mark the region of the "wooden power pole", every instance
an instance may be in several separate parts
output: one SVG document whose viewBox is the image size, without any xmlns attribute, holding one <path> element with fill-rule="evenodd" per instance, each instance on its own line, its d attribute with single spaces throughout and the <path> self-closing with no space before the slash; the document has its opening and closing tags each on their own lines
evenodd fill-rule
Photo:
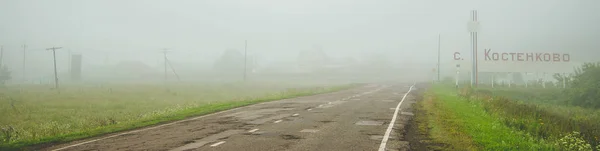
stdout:
<svg viewBox="0 0 600 151">
<path fill-rule="evenodd" d="M 57 72 L 56 57 L 56 53 L 54 52 L 58 49 L 60 49 L 63 47 L 51 47 L 53 48 L 48 48 L 45 50 L 52 50 L 53 54 L 54 69 L 55 85 L 55 89 L 59 90 L 57 89 L 59 89 L 59 85 L 58 81 Z"/>
</svg>

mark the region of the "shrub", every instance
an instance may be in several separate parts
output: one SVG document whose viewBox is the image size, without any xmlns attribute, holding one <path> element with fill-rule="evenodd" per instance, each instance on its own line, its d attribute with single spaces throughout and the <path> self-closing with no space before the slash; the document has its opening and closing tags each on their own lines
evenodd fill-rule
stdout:
<svg viewBox="0 0 600 151">
<path fill-rule="evenodd" d="M 579 68 L 576 69 L 574 74 L 573 79 L 570 84 L 571 88 L 566 90 L 568 95 L 571 99 L 569 100 L 569 104 L 578 106 L 596 108 L 600 108 L 600 62 L 598 63 L 586 63 Z"/>
<path fill-rule="evenodd" d="M 575 151 L 591 151 L 593 150 L 590 144 L 586 143 L 587 142 L 583 140 L 579 132 L 573 132 L 569 134 L 558 140 L 555 144 L 558 148 L 562 150 Z"/>
</svg>

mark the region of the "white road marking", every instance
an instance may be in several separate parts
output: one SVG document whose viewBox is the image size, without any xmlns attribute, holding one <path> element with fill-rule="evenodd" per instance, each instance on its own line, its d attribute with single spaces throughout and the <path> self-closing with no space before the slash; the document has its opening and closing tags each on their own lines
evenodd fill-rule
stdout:
<svg viewBox="0 0 600 151">
<path fill-rule="evenodd" d="M 395 122 L 401 105 L 414 86 L 414 83 L 411 87 L 410 85 L 408 92 L 404 95 L 402 99 L 398 104 L 393 115 L 391 122 L 390 122 L 388 127 L 383 138 L 378 151 L 385 151 L 386 145 Z"/>
<path fill-rule="evenodd" d="M 145 131 L 159 128 L 179 123 L 190 121 L 200 119 L 209 116 L 227 112 L 234 111 L 240 109 L 245 108 L 256 105 L 260 104 L 264 104 L 262 103 L 257 103 L 259 104 L 250 105 L 250 106 L 234 108 L 229 110 L 222 111 L 193 118 L 177 121 L 165 124 L 159 125 L 152 127 L 145 128 L 122 133 L 109 136 L 84 142 L 67 146 L 60 148 L 51 150 L 54 151 L 58 151 L 86 144 L 94 142 L 111 138 L 135 133 Z"/>
<path fill-rule="evenodd" d="M 215 147 L 220 145 L 224 143 L 225 143 L 225 141 L 222 141 L 218 142 L 209 146 L 214 147 Z"/>
<path fill-rule="evenodd" d="M 278 121 L 274 121 L 274 123 L 278 123 L 283 121 L 281 120 L 276 120 Z"/>
<path fill-rule="evenodd" d="M 253 129 L 249 131 L 248 132 L 252 133 L 258 131 L 260 129 Z"/>
<path fill-rule="evenodd" d="M 298 116 L 300 114 L 296 113 L 291 116 Z"/>
</svg>

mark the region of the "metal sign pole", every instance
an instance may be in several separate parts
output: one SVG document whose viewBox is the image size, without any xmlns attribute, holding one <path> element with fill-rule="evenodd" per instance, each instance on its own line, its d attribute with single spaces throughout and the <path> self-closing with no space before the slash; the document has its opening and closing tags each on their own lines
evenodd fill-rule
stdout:
<svg viewBox="0 0 600 151">
<path fill-rule="evenodd" d="M 458 88 L 459 86 L 459 72 L 460 64 L 457 64 L 456 67 L 456 76 L 455 87 Z"/>
<path fill-rule="evenodd" d="M 510 78 L 506 78 L 508 79 L 508 87 L 511 88 L 512 80 L 512 75 L 514 74 L 510 73 Z"/>
<path fill-rule="evenodd" d="M 523 80 L 525 81 L 525 88 L 528 88 L 528 80 L 527 79 Z M 526 71 L 525 73 L 525 76 L 529 75 Z"/>
<path fill-rule="evenodd" d="M 567 74 L 563 73 L 563 80 L 562 78 L 563 85 L 563 89 L 566 88 L 566 75 Z"/>
<path fill-rule="evenodd" d="M 492 71 L 492 78 L 491 85 L 493 89 L 494 87 L 495 79 L 495 75 Z"/>
<path fill-rule="evenodd" d="M 471 43 L 472 61 L 471 80 L 471 84 L 472 86 L 476 86 L 478 82 L 477 76 L 478 78 L 477 50 L 477 34 L 479 26 L 477 14 L 477 10 L 472 10 L 471 15 L 471 20 L 468 25 L 469 30 L 471 35 Z"/>
<path fill-rule="evenodd" d="M 543 88 L 546 88 L 546 85 L 544 79 L 546 73 L 545 72 L 542 74 L 542 78 L 541 79 Z"/>
</svg>

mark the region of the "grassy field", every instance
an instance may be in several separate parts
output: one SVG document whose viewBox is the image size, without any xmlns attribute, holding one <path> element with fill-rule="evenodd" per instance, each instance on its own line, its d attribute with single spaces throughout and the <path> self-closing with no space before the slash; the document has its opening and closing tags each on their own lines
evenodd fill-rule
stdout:
<svg viewBox="0 0 600 151">
<path fill-rule="evenodd" d="M 422 133 L 426 133 L 432 139 L 434 144 L 444 144 L 432 149 L 438 150 L 552 150 L 554 146 L 542 139 L 536 139 L 524 132 L 513 129 L 508 126 L 503 124 L 502 120 L 492 114 L 488 114 L 482 102 L 478 101 L 474 101 L 461 97 L 452 89 L 444 87 L 436 86 L 426 93 L 423 100 L 417 103 L 417 112 L 421 114 L 416 119 L 419 124 L 419 128 Z"/>
<path fill-rule="evenodd" d="M 487 88 L 473 89 L 465 88 L 457 90 L 448 86 L 436 85 L 426 93 L 423 100 L 417 104 L 417 108 L 420 112 L 417 117 L 417 122 L 421 131 L 431 137 L 434 143 L 444 144 L 441 148 L 449 150 L 600 150 L 600 110 L 564 105 L 565 98 L 561 89 L 549 89 L 497 88 L 493 89 Z"/>
<path fill-rule="evenodd" d="M 505 124 L 520 130 L 525 131 L 539 138 L 554 139 L 558 143 L 563 143 L 559 140 L 576 134 L 578 138 L 571 138 L 571 142 L 579 141 L 582 143 L 576 147 L 571 147 L 562 145 L 558 145 L 560 149 L 569 150 L 573 150 L 576 148 L 586 148 L 600 150 L 600 110 L 575 106 L 570 106 L 563 103 L 567 98 L 563 94 L 562 89 L 479 89 L 475 91 L 475 95 L 486 97 L 493 96 L 485 101 L 487 110 L 501 117 Z"/>
<path fill-rule="evenodd" d="M 315 94 L 334 91 L 350 87 L 354 85 L 332 86 L 302 86 L 287 84 L 242 84 L 238 83 L 222 84 L 204 84 L 185 84 L 169 85 L 169 90 L 164 89 L 163 85 L 142 84 L 128 85 L 100 85 L 78 86 L 64 86 L 59 93 L 45 86 L 26 86 L 3 88 L 0 93 L 0 150 L 21 147 L 36 144 L 62 142 L 113 132 L 125 130 L 209 113 L 261 102 Z"/>
</svg>

